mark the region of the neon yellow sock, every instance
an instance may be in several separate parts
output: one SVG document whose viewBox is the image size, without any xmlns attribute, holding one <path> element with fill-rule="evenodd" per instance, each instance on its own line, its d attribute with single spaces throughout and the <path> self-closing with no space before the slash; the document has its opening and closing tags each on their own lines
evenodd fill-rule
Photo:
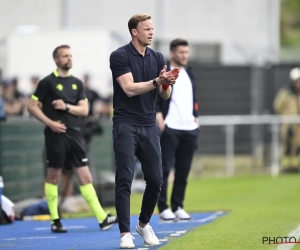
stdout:
<svg viewBox="0 0 300 250">
<path fill-rule="evenodd" d="M 58 185 L 54 185 L 46 182 L 45 185 L 45 197 L 47 201 L 48 207 L 50 212 L 51 220 L 59 219 L 58 210 Z"/>
<path fill-rule="evenodd" d="M 80 186 L 80 190 L 82 194 L 82 195 L 94 213 L 99 223 L 102 223 L 105 219 L 107 216 L 107 215 L 101 206 L 97 196 L 96 192 L 92 183 L 86 185 Z"/>
</svg>

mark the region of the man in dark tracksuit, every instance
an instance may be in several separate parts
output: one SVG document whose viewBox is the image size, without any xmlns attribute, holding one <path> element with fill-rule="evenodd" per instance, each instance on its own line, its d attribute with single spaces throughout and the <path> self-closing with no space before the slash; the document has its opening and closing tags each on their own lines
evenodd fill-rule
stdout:
<svg viewBox="0 0 300 250">
<path fill-rule="evenodd" d="M 189 49 L 187 40 L 177 39 L 170 43 L 171 60 L 168 66 L 168 71 L 174 67 L 180 67 L 180 73 L 172 92 L 171 97 L 167 100 L 163 100 L 159 97 L 156 107 L 158 124 L 162 133 L 161 138 L 162 161 L 163 173 L 163 183 L 160 195 L 158 201 L 158 207 L 160 214 L 160 218 L 164 220 L 173 220 L 177 218 L 179 220 L 187 220 L 191 219 L 190 215 L 183 209 L 183 204 L 188 175 L 190 171 L 192 160 L 197 143 L 198 127 L 198 104 L 196 100 L 195 80 L 190 68 L 186 68 Z M 167 189 L 169 173 L 173 166 L 175 170 L 175 177 L 171 199 L 171 209 L 168 208 L 167 201 Z"/>
</svg>

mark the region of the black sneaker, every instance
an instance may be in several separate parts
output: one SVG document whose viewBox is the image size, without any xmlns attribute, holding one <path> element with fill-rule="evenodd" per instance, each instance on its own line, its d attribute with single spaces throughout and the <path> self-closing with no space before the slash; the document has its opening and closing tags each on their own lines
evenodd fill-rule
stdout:
<svg viewBox="0 0 300 250">
<path fill-rule="evenodd" d="M 51 231 L 54 233 L 67 233 L 67 231 L 62 225 L 59 219 L 55 220 L 53 220 L 53 224 L 51 226 Z"/>
<path fill-rule="evenodd" d="M 108 213 L 106 218 L 103 222 L 99 224 L 101 229 L 102 230 L 104 231 L 109 229 L 113 226 L 118 223 L 118 221 L 117 217 L 112 215 Z"/>
</svg>

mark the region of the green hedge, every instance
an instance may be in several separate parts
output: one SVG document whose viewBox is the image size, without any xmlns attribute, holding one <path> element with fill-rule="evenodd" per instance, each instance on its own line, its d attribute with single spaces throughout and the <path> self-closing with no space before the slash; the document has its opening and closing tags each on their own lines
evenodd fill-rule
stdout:
<svg viewBox="0 0 300 250">
<path fill-rule="evenodd" d="M 12 119 L 0 124 L 0 173 L 3 177 L 5 186 L 4 189 L 4 194 L 14 201 L 34 197 L 40 196 L 42 192 L 43 173 L 42 152 L 44 145 L 43 129 L 44 128 L 42 124 L 33 119 L 25 119 L 27 120 L 21 119 Z M 100 170 L 112 170 L 112 147 L 111 124 L 112 123 L 108 122 L 104 124 L 104 134 L 93 138 L 91 149 L 91 153 L 92 159 L 98 173 Z"/>
</svg>

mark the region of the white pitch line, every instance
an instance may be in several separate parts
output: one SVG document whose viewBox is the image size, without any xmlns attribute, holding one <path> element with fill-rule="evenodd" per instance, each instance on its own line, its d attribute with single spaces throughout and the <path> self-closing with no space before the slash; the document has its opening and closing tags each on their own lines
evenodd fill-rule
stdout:
<svg viewBox="0 0 300 250">
<path fill-rule="evenodd" d="M 182 231 L 176 231 L 176 233 L 183 234 L 187 232 L 186 230 Z"/>
<path fill-rule="evenodd" d="M 173 233 L 169 235 L 172 237 L 180 236 L 182 234 L 177 233 Z"/>
<path fill-rule="evenodd" d="M 53 238 L 58 238 L 55 236 L 45 236 L 41 237 L 37 236 L 38 237 L 24 237 L 19 239 L 25 240 L 38 239 Z"/>
<path fill-rule="evenodd" d="M 40 239 L 45 239 L 58 238 L 55 236 L 37 236 L 32 237 L 28 237 L 16 238 L 11 238 L 1 239 L 7 241 L 16 240 L 20 239 L 21 240 L 25 240 Z"/>
<path fill-rule="evenodd" d="M 169 239 L 159 239 L 160 242 L 165 242 L 169 241 Z"/>
<path fill-rule="evenodd" d="M 223 215 L 225 213 L 222 211 L 218 211 L 208 216 L 201 219 L 195 220 L 184 220 L 168 221 L 162 221 L 161 219 L 160 223 L 163 224 L 181 223 L 201 223 L 209 221 L 216 219 L 219 215 Z"/>
<path fill-rule="evenodd" d="M 199 220 L 192 221 L 189 223 L 196 223 L 200 222 L 201 223 L 216 219 L 218 216 L 219 215 L 221 215 L 225 213 L 220 211 L 218 212 L 217 212 L 209 216 Z"/>
<path fill-rule="evenodd" d="M 300 237 L 300 224 L 296 229 L 291 231 L 288 235 L 287 237 L 295 237 L 297 241 Z M 293 248 L 295 244 L 281 244 L 283 245 L 279 245 L 277 248 L 277 250 L 289 250 Z"/>
<path fill-rule="evenodd" d="M 172 233 L 176 231 L 160 231 L 155 233 L 161 234 L 168 233 Z"/>
<path fill-rule="evenodd" d="M 64 228 L 69 229 L 82 229 L 87 227 L 85 226 L 67 226 Z M 34 229 L 37 230 L 39 231 L 42 230 L 49 230 L 49 227 L 38 227 Z"/>
<path fill-rule="evenodd" d="M 154 233 L 158 234 L 166 234 L 173 233 L 176 231 L 161 231 L 157 232 Z M 138 235 L 138 233 L 134 232 L 130 234 L 134 235 Z"/>
</svg>

